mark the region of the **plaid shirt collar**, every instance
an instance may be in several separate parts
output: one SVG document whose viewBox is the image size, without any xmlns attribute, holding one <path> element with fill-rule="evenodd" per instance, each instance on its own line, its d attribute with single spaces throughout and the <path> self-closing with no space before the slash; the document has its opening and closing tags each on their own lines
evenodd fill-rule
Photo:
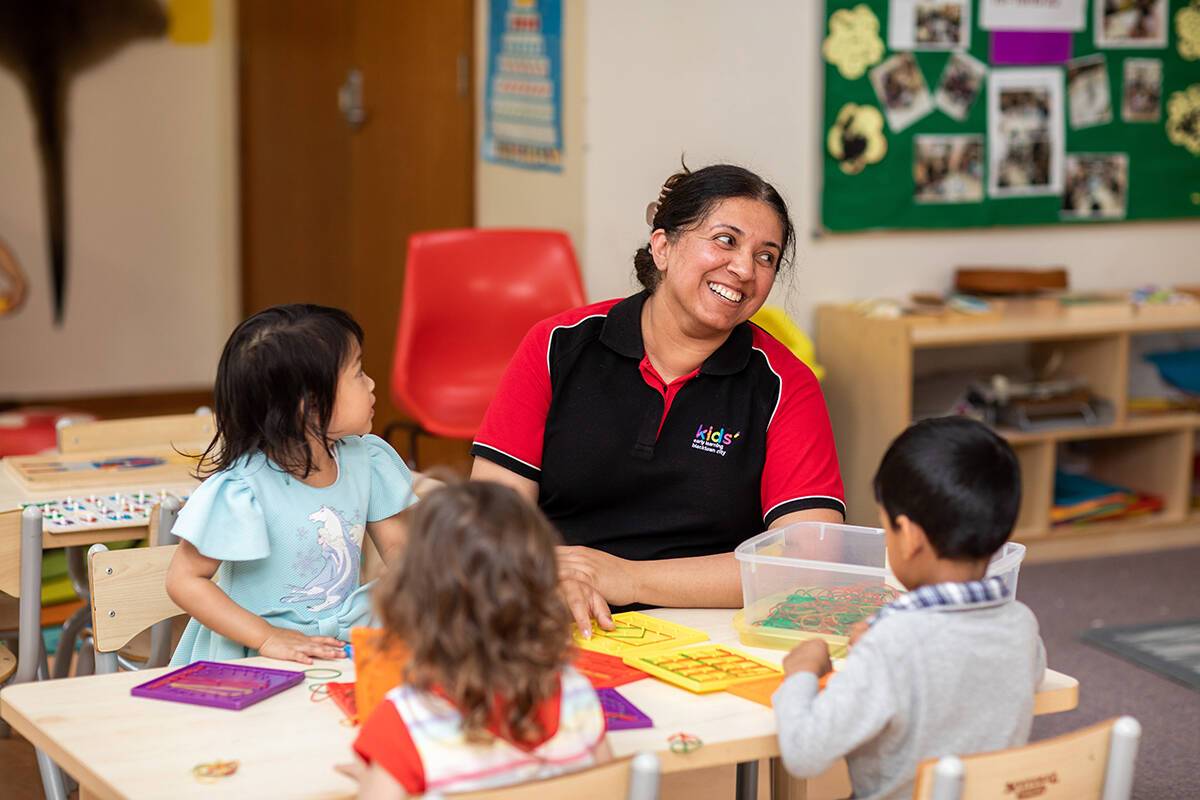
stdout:
<svg viewBox="0 0 1200 800">
<path fill-rule="evenodd" d="M 991 576 L 979 581 L 949 582 L 924 586 L 903 595 L 881 608 L 868 622 L 872 625 L 879 620 L 896 612 L 932 608 L 949 611 L 962 611 L 997 606 L 1009 601 L 1011 594 L 1000 576 Z"/>
</svg>

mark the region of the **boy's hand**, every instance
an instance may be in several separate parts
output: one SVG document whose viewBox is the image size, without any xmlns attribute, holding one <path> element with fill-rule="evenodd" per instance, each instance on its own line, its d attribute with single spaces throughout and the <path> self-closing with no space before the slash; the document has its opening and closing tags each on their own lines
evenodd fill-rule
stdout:
<svg viewBox="0 0 1200 800">
<path fill-rule="evenodd" d="M 786 675 L 790 676 L 798 672 L 811 672 L 819 678 L 833 670 L 827 643 L 820 639 L 810 639 L 802 642 L 790 651 L 783 661 L 783 667 Z"/>
<path fill-rule="evenodd" d="M 305 664 L 312 664 L 314 658 L 333 660 L 344 657 L 343 643 L 334 638 L 325 636 L 309 636 L 293 630 L 272 627 L 271 631 L 257 649 L 262 656 L 283 660 L 294 661 Z"/>
<path fill-rule="evenodd" d="M 866 632 L 870 626 L 866 620 L 862 620 L 853 625 L 850 630 L 849 637 L 849 643 L 851 646 L 856 645 L 858 641 Z"/>
</svg>

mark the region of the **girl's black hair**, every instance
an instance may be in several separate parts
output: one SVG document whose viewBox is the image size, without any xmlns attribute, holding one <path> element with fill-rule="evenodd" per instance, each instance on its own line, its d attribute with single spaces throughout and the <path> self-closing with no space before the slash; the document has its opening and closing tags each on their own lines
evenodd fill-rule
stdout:
<svg viewBox="0 0 1200 800">
<path fill-rule="evenodd" d="M 680 233 L 693 229 L 702 223 L 716 205 L 727 199 L 743 197 L 767 203 L 777 213 L 782 228 L 781 257 L 777 263 L 777 271 L 789 262 L 794 243 L 794 229 L 786 204 L 776 189 L 757 174 L 739 166 L 728 164 L 711 165 L 692 172 L 684 164 L 681 171 L 670 176 L 663 185 L 657 202 L 652 205 L 652 218 L 648 220 L 652 230 L 663 229 L 672 242 Z M 656 289 L 661 278 L 648 243 L 635 252 L 634 265 L 637 279 L 650 293 Z"/>
<path fill-rule="evenodd" d="M 259 451 L 285 471 L 306 478 L 315 467 L 307 436 L 326 442 L 341 370 L 345 367 L 353 352 L 352 339 L 362 348 L 363 328 L 348 314 L 340 309 L 308 304 L 279 305 L 260 311 L 239 324 L 225 345 L 218 366 L 214 390 L 216 434 L 200 459 L 199 478 L 231 467 L 242 457 Z"/>
</svg>

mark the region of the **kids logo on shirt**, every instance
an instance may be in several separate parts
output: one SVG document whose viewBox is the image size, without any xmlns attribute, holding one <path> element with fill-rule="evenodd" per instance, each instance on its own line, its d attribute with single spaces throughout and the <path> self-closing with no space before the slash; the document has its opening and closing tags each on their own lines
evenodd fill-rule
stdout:
<svg viewBox="0 0 1200 800">
<path fill-rule="evenodd" d="M 692 448 L 706 452 L 715 453 L 723 457 L 733 442 L 740 437 L 741 432 L 728 433 L 724 427 L 718 428 L 701 424 L 698 428 L 691 444 Z"/>
</svg>

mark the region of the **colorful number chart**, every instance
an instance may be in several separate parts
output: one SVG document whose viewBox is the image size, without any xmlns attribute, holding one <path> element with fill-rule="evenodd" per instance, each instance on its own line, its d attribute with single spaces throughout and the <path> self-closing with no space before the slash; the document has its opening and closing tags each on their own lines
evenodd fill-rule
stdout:
<svg viewBox="0 0 1200 800">
<path fill-rule="evenodd" d="M 612 615 L 616 628 L 610 631 L 602 629 L 593 621 L 591 639 L 584 639 L 577 630 L 574 635 L 575 643 L 581 648 L 597 652 L 624 657 L 636 653 L 642 653 L 705 641 L 710 637 L 702 631 L 665 621 L 639 612 L 624 612 Z"/>
<path fill-rule="evenodd" d="M 675 650 L 629 656 L 624 659 L 625 663 L 647 672 L 653 676 L 696 693 L 705 693 L 725 690 L 731 686 L 781 674 L 781 670 L 775 665 L 723 645 L 712 644 L 696 647 L 687 647 Z"/>
<path fill-rule="evenodd" d="M 205 661 L 199 661 L 134 687 L 130 693 L 135 696 L 236 710 L 240 710 L 263 700 L 303 681 L 305 675 L 301 672 Z"/>
</svg>

